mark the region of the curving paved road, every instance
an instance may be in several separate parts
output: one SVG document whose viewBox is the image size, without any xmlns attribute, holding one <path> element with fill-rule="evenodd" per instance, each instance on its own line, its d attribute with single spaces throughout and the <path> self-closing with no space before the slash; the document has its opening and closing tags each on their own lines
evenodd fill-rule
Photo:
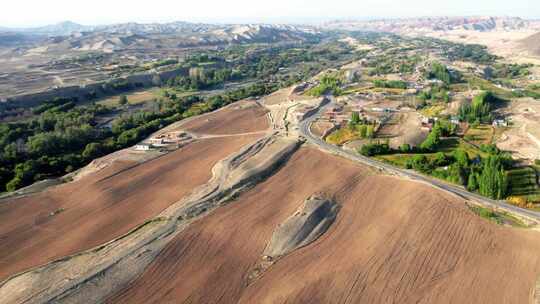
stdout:
<svg viewBox="0 0 540 304">
<path fill-rule="evenodd" d="M 318 137 L 312 134 L 310 130 L 310 125 L 323 113 L 325 109 L 333 104 L 333 98 L 329 96 L 329 101 L 316 112 L 301 122 L 300 121 L 299 130 L 300 134 L 305 137 L 307 141 L 317 146 L 321 149 L 326 151 L 361 163 L 370 166 L 398 175 L 403 176 L 418 181 L 424 182 L 442 190 L 447 191 L 469 200 L 473 200 L 488 206 L 539 222 L 540 222 L 540 212 L 533 211 L 524 209 L 508 204 L 504 201 L 499 201 L 486 198 L 478 194 L 470 192 L 461 187 L 427 176 L 422 175 L 413 171 L 401 169 L 393 166 L 359 154 L 341 149 L 341 148 L 327 143 Z"/>
</svg>

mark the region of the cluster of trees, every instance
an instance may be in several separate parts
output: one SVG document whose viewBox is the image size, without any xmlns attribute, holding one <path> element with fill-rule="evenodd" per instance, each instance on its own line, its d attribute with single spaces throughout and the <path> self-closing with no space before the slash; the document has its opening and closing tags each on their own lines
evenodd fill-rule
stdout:
<svg viewBox="0 0 540 304">
<path fill-rule="evenodd" d="M 374 80 L 373 82 L 375 87 L 380 88 L 388 88 L 405 89 L 409 86 L 408 85 L 406 82 L 398 80 L 389 80 L 391 81 L 383 80 Z"/>
<path fill-rule="evenodd" d="M 155 62 L 152 63 L 147 67 L 151 69 L 163 66 L 171 65 L 176 64 L 177 64 L 180 62 L 176 59 L 166 59 Z"/>
<path fill-rule="evenodd" d="M 498 151 L 482 159 L 476 158 L 471 160 L 466 152 L 461 149 L 456 149 L 449 155 L 439 152 L 429 157 L 423 154 L 418 154 L 414 156 L 407 162 L 406 167 L 421 172 L 435 176 L 453 183 L 465 186 L 470 191 L 477 191 L 482 195 L 494 199 L 503 199 L 507 194 L 508 185 L 507 176 L 505 172 L 505 165 L 510 162 L 508 157 Z"/>
<path fill-rule="evenodd" d="M 425 77 L 428 79 L 437 79 L 441 81 L 445 84 L 448 85 L 450 84 L 459 82 L 461 80 L 461 76 L 456 72 L 451 73 L 446 66 L 438 62 L 433 62 L 431 65 L 430 69 L 426 71 Z"/>
<path fill-rule="evenodd" d="M 475 44 L 463 44 L 455 43 L 444 41 L 439 40 L 440 46 L 443 51 L 443 55 L 447 58 L 452 61 L 468 61 L 480 64 L 489 64 L 494 62 L 498 57 L 489 53 L 486 46 L 479 45 Z"/>
<path fill-rule="evenodd" d="M 357 112 L 352 112 L 348 127 L 353 130 L 357 132 L 361 138 L 373 138 L 374 134 L 375 128 L 374 124 L 371 123 L 365 119 L 361 119 L 359 113 Z"/>
<path fill-rule="evenodd" d="M 340 88 L 342 83 L 339 77 L 335 75 L 325 74 L 327 75 L 322 76 L 318 85 L 307 92 L 308 95 L 315 96 L 320 96 L 326 94 L 338 95 L 341 94 L 341 88 Z"/>
<path fill-rule="evenodd" d="M 422 60 L 420 56 L 404 56 L 403 54 L 407 52 L 407 49 L 398 49 L 394 52 L 390 51 L 386 55 L 379 56 L 372 58 L 367 62 L 367 66 L 371 68 L 369 72 L 369 76 L 382 75 L 393 74 L 395 73 L 410 74 L 414 72 L 417 65 Z"/>
<path fill-rule="evenodd" d="M 395 151 L 393 151 L 390 146 L 388 142 L 372 142 L 374 143 L 369 143 L 365 144 L 360 148 L 359 153 L 365 156 L 372 156 L 390 154 Z"/>
<path fill-rule="evenodd" d="M 502 64 L 495 64 L 491 67 L 488 67 L 484 70 L 485 78 L 489 79 L 494 78 L 507 78 L 512 79 L 527 76 L 531 74 L 530 69 L 534 66 L 531 64 L 506 64 L 500 63 Z"/>
<path fill-rule="evenodd" d="M 508 179 L 505 170 L 511 166 L 512 160 L 510 156 L 501 152 L 495 145 L 483 145 L 480 150 L 488 156 L 481 158 L 477 156 L 471 159 L 466 151 L 459 148 L 450 153 L 437 152 L 433 153 L 440 142 L 440 137 L 452 131 L 442 124 L 436 124 L 432 131 L 424 143 L 418 148 L 405 144 L 398 149 L 392 149 L 387 142 L 375 142 L 363 145 L 358 152 L 365 156 L 372 156 L 399 153 L 416 153 L 405 162 L 406 169 L 411 169 L 446 180 L 453 183 L 465 186 L 469 191 L 476 191 L 482 195 L 494 199 L 502 199 L 507 196 L 508 188 Z"/>
<path fill-rule="evenodd" d="M 477 172 L 477 170 L 472 170 L 469 175 L 467 187 L 470 191 L 478 190 L 479 193 L 487 197 L 494 199 L 503 199 L 506 195 L 508 184 L 507 175 L 504 170 L 503 161 L 499 155 L 491 155 L 483 161 L 483 166 L 481 172 Z"/>
<path fill-rule="evenodd" d="M 194 91 L 206 89 L 220 85 L 228 81 L 241 79 L 243 77 L 238 72 L 228 68 L 218 69 L 192 68 L 189 76 L 179 76 L 169 79 L 167 83 L 168 87 L 174 87 L 178 90 L 183 91 Z"/>
<path fill-rule="evenodd" d="M 426 139 L 421 143 L 420 148 L 423 151 L 427 152 L 431 151 L 435 151 L 439 145 L 441 141 L 441 137 L 445 136 L 446 137 L 455 134 L 457 127 L 453 124 L 446 120 L 441 119 L 436 122 L 433 127 Z"/>
<path fill-rule="evenodd" d="M 50 101 L 47 101 L 38 106 L 33 108 L 32 111 L 33 114 L 40 114 L 48 110 L 52 111 L 50 112 L 55 112 L 68 110 L 74 107 L 77 100 L 76 98 L 61 98 L 57 97 Z"/>
<path fill-rule="evenodd" d="M 470 104 L 464 104 L 460 107 L 458 111 L 458 115 L 461 120 L 466 121 L 470 123 L 489 123 L 493 120 L 493 116 L 491 112 L 494 106 L 494 104 L 500 101 L 492 92 L 486 91 L 475 96 Z"/>
<path fill-rule="evenodd" d="M 181 76 L 168 81 L 167 85 L 180 91 L 191 91 L 207 89 L 218 86 L 228 81 L 248 79 L 255 79 L 278 83 L 283 87 L 305 80 L 324 69 L 334 66 L 341 62 L 356 57 L 355 53 L 346 45 L 339 43 L 312 44 L 308 43 L 287 45 L 263 46 L 241 45 L 201 54 L 195 54 L 188 57 L 183 66 L 190 67 L 190 76 Z"/>
<path fill-rule="evenodd" d="M 0 191 L 11 191 L 48 176 L 72 171 L 75 167 L 79 167 L 84 160 L 81 153 L 88 143 L 104 138 L 106 133 L 99 129 L 95 128 L 97 115 L 107 113 L 107 109 L 98 105 L 74 108 L 64 108 L 55 106 L 41 113 L 36 117 L 29 120 L 15 123 L 0 123 L 0 168 Z"/>
<path fill-rule="evenodd" d="M 450 102 L 450 96 L 449 94 L 446 86 L 443 86 L 435 85 L 426 90 L 421 91 L 418 95 L 418 98 L 423 101 L 443 101 L 446 103 Z"/>
<path fill-rule="evenodd" d="M 126 80 L 120 80 L 122 81 L 118 81 L 111 83 L 102 85 L 102 89 L 105 91 L 124 92 L 143 87 L 143 83 L 133 83 L 129 82 Z"/>
</svg>

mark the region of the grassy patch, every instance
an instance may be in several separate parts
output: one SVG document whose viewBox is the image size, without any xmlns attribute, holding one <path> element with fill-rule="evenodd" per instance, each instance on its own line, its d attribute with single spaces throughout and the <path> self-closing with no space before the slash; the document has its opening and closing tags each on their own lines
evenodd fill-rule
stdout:
<svg viewBox="0 0 540 304">
<path fill-rule="evenodd" d="M 331 144 L 337 145 L 341 145 L 349 141 L 359 139 L 360 135 L 358 131 L 354 129 L 347 126 L 348 127 L 343 127 L 333 132 L 329 135 L 326 137 L 326 141 Z"/>
<path fill-rule="evenodd" d="M 96 102 L 98 104 L 109 106 L 118 106 L 121 95 L 126 95 L 129 104 L 138 104 L 150 101 L 158 97 L 158 90 L 154 88 L 150 89 L 124 94 L 115 95 Z"/>
<path fill-rule="evenodd" d="M 489 81 L 481 78 L 475 77 L 471 77 L 467 79 L 471 89 L 476 89 L 493 92 L 497 97 L 505 99 L 511 99 L 513 96 L 511 91 L 501 88 L 498 87 Z"/>
<path fill-rule="evenodd" d="M 494 134 L 494 129 L 492 126 L 486 125 L 479 125 L 481 126 L 473 127 L 469 128 L 466 133 L 464 137 L 465 140 L 479 146 L 483 144 L 489 144 L 492 142 Z"/>
<path fill-rule="evenodd" d="M 397 95 L 403 94 L 406 90 L 405 89 L 395 88 L 373 88 L 368 91 L 380 93 L 381 92 Z"/>
<path fill-rule="evenodd" d="M 440 115 L 440 113 L 446 109 L 446 104 L 436 103 L 424 108 L 419 112 L 423 115 L 427 117 L 435 117 L 439 115 Z"/>
<path fill-rule="evenodd" d="M 486 219 L 499 225 L 508 225 L 513 227 L 526 228 L 527 225 L 517 218 L 505 212 L 500 212 L 492 210 L 493 209 L 477 206 L 469 206 L 470 210 L 479 216 Z"/>
<path fill-rule="evenodd" d="M 436 151 L 432 153 L 418 153 L 400 154 L 380 155 L 373 157 L 379 160 L 402 168 L 405 168 L 407 161 L 417 155 L 425 155 L 428 160 L 432 161 L 436 156 L 436 152 L 442 152 L 447 155 L 451 155 L 457 148 L 464 150 L 468 155 L 470 159 L 474 158 L 478 156 L 483 157 L 487 157 L 486 153 L 481 151 L 475 146 L 466 142 L 459 138 L 443 138 Z"/>
<path fill-rule="evenodd" d="M 437 150 L 441 152 L 450 153 L 459 148 L 463 150 L 468 154 L 469 158 L 474 158 L 477 156 L 483 157 L 487 157 L 487 153 L 481 151 L 475 146 L 459 138 L 446 138 L 441 140 L 441 142 Z"/>
</svg>

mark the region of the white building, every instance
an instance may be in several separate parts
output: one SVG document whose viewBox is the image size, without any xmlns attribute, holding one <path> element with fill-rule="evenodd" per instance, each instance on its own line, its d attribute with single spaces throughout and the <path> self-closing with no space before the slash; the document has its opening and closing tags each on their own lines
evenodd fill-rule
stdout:
<svg viewBox="0 0 540 304">
<path fill-rule="evenodd" d="M 138 144 L 135 146 L 135 150 L 140 151 L 147 151 L 151 149 L 151 145 L 142 143 L 143 144 Z"/>
</svg>

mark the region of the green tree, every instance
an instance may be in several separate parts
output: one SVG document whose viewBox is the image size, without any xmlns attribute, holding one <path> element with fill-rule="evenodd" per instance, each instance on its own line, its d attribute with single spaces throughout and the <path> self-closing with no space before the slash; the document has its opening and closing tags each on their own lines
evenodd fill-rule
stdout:
<svg viewBox="0 0 540 304">
<path fill-rule="evenodd" d="M 454 163 L 448 167 L 448 180 L 453 183 L 461 185 L 465 185 L 465 172 L 464 168 L 459 165 L 458 163 Z"/>
<path fill-rule="evenodd" d="M 119 99 L 119 104 L 122 105 L 122 106 L 127 104 L 128 103 L 128 99 L 126 95 L 121 95 Z"/>
<path fill-rule="evenodd" d="M 359 126 L 358 127 L 358 131 L 361 138 L 367 138 L 367 126 L 365 125 L 361 125 Z"/>
<path fill-rule="evenodd" d="M 507 180 L 506 175 L 503 168 L 501 160 L 498 156 L 490 155 L 484 162 L 483 169 L 479 179 L 479 190 L 480 194 L 493 199 L 503 199 L 506 194 L 507 186 Z"/>
<path fill-rule="evenodd" d="M 455 160 L 460 166 L 464 167 L 468 167 L 469 165 L 469 158 L 467 152 L 462 149 L 459 148 L 455 150 L 454 149 L 453 156 Z"/>
<path fill-rule="evenodd" d="M 374 126 L 372 125 L 367 125 L 366 128 L 366 138 L 373 138 L 374 136 Z"/>
<path fill-rule="evenodd" d="M 37 172 L 37 162 L 33 160 L 28 160 L 28 161 L 16 165 L 15 170 L 15 176 L 6 186 L 7 191 L 13 191 L 17 189 L 28 185 L 32 183 Z"/>
<path fill-rule="evenodd" d="M 444 166 L 446 165 L 448 161 L 446 155 L 442 152 L 437 152 L 435 155 L 433 162 L 434 162 L 435 166 L 441 167 L 439 166 Z"/>
<path fill-rule="evenodd" d="M 442 134 L 441 126 L 437 123 L 436 123 L 426 139 L 422 143 L 420 147 L 424 150 L 429 151 L 431 151 L 435 149 L 440 143 L 440 138 Z"/>
<path fill-rule="evenodd" d="M 476 173 L 472 172 L 469 175 L 468 179 L 467 188 L 470 191 L 474 191 L 478 190 L 478 182 Z"/>
<path fill-rule="evenodd" d="M 358 112 L 352 112 L 351 117 L 351 124 L 356 125 L 360 123 L 360 116 Z"/>
<path fill-rule="evenodd" d="M 90 160 L 100 156 L 104 153 L 102 144 L 93 142 L 95 143 L 91 143 L 87 144 L 82 154 L 82 156 L 86 159 Z"/>
<path fill-rule="evenodd" d="M 411 147 L 410 145 L 405 143 L 404 145 L 403 143 L 400 147 L 400 151 L 403 153 L 407 153 L 411 151 Z"/>
</svg>

